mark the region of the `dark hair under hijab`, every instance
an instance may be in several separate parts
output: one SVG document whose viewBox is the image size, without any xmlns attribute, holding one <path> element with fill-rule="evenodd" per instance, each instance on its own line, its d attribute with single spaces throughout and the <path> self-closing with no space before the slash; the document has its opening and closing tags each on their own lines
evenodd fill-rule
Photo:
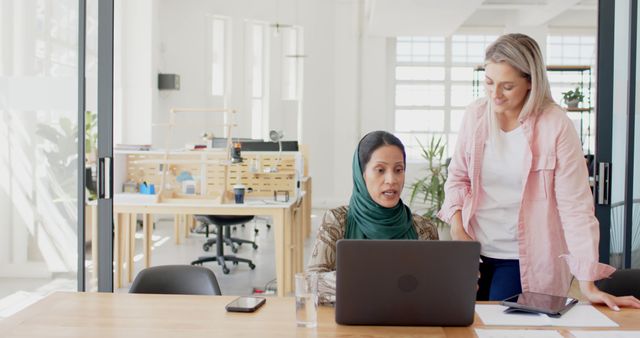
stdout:
<svg viewBox="0 0 640 338">
<path fill-rule="evenodd" d="M 365 166 L 371 158 L 373 152 L 382 146 L 389 145 L 397 146 L 403 153 L 403 159 L 406 163 L 405 149 L 400 140 L 390 133 L 382 131 L 374 131 L 363 137 L 354 153 L 352 161 L 353 191 L 348 208 L 344 239 L 418 239 L 417 233 L 413 225 L 413 217 L 410 209 L 400 200 L 396 206 L 389 208 L 384 207 L 376 203 L 371 197 L 367 189 L 363 174 Z"/>
<path fill-rule="evenodd" d="M 361 140 L 358 147 L 358 157 L 360 165 L 361 173 L 363 173 L 367 164 L 370 160 L 373 153 L 379 148 L 385 145 L 392 145 L 398 147 L 402 151 L 404 163 L 406 167 L 406 155 L 404 146 L 400 140 L 394 135 L 385 131 L 373 131 L 364 136 Z"/>
</svg>

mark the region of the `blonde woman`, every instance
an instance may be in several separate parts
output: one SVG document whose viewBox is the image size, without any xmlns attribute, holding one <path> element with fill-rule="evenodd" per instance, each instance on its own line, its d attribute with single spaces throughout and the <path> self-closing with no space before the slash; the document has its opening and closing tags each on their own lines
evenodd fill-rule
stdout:
<svg viewBox="0 0 640 338">
<path fill-rule="evenodd" d="M 523 34 L 508 34 L 500 37 L 486 49 L 485 72 L 486 97 L 476 101 L 467 108 L 445 186 L 445 201 L 438 217 L 450 224 L 453 240 L 478 240 L 482 246 L 478 300 L 500 300 L 523 291 L 527 291 L 566 296 L 573 276 L 579 280 L 580 290 L 587 299 L 594 303 L 603 303 L 616 311 L 621 306 L 640 308 L 640 301 L 634 297 L 616 297 L 600 291 L 593 281 L 608 277 L 615 269 L 598 261 L 599 226 L 594 214 L 593 200 L 588 183 L 588 176 L 580 142 L 576 131 L 564 110 L 553 101 L 541 52 L 535 40 Z"/>
</svg>

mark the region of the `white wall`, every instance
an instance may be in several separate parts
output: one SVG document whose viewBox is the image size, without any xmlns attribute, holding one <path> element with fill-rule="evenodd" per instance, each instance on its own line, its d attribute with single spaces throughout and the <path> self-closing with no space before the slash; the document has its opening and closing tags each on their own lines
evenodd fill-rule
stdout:
<svg viewBox="0 0 640 338">
<path fill-rule="evenodd" d="M 117 0 L 114 5 L 114 109 L 115 143 L 142 144 L 149 143 L 151 136 L 151 129 L 148 127 L 152 118 L 155 102 L 157 75 L 155 71 L 153 35 L 156 3 L 152 0 L 139 0 L 135 1 Z"/>
<path fill-rule="evenodd" d="M 304 139 L 309 148 L 310 157 L 309 162 L 309 171 L 313 178 L 313 205 L 322 205 L 335 196 L 333 175 L 334 171 L 333 164 L 337 161 L 334 152 L 336 145 L 340 145 L 345 137 L 336 133 L 333 128 L 336 111 L 334 106 L 335 94 L 333 88 L 335 81 L 335 74 L 334 69 L 337 62 L 334 55 L 335 45 L 333 37 L 339 32 L 336 27 L 335 7 L 331 1 L 306 1 L 301 19 L 304 26 L 305 52 L 307 56 L 304 60 L 304 89 L 303 112 L 304 116 L 302 130 Z"/>
</svg>

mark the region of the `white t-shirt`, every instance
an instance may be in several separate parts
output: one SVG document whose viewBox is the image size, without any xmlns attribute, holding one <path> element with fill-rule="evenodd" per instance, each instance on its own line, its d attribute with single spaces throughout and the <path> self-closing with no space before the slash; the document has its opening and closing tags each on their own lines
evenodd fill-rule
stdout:
<svg viewBox="0 0 640 338">
<path fill-rule="evenodd" d="M 520 126 L 513 130 L 508 132 L 499 131 L 500 145 L 501 149 L 497 150 L 488 139 L 485 146 L 480 179 L 480 195 L 478 207 L 472 220 L 477 240 L 481 243 L 481 254 L 488 257 L 500 259 L 519 259 L 517 235 L 518 214 L 520 209 L 523 187 L 523 170 L 525 150 L 528 144 Z"/>
</svg>

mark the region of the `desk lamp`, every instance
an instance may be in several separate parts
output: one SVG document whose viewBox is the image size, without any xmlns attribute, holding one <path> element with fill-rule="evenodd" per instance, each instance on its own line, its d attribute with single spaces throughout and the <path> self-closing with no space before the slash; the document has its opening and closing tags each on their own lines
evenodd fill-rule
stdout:
<svg viewBox="0 0 640 338">
<path fill-rule="evenodd" d="M 278 170 L 277 166 L 278 166 L 281 159 L 282 145 L 281 141 L 283 137 L 283 133 L 282 130 L 271 130 L 269 133 L 269 137 L 272 142 L 278 142 L 279 147 L 278 156 L 276 161 L 274 165 L 270 168 L 269 167 L 269 172 L 278 172 Z"/>
</svg>

